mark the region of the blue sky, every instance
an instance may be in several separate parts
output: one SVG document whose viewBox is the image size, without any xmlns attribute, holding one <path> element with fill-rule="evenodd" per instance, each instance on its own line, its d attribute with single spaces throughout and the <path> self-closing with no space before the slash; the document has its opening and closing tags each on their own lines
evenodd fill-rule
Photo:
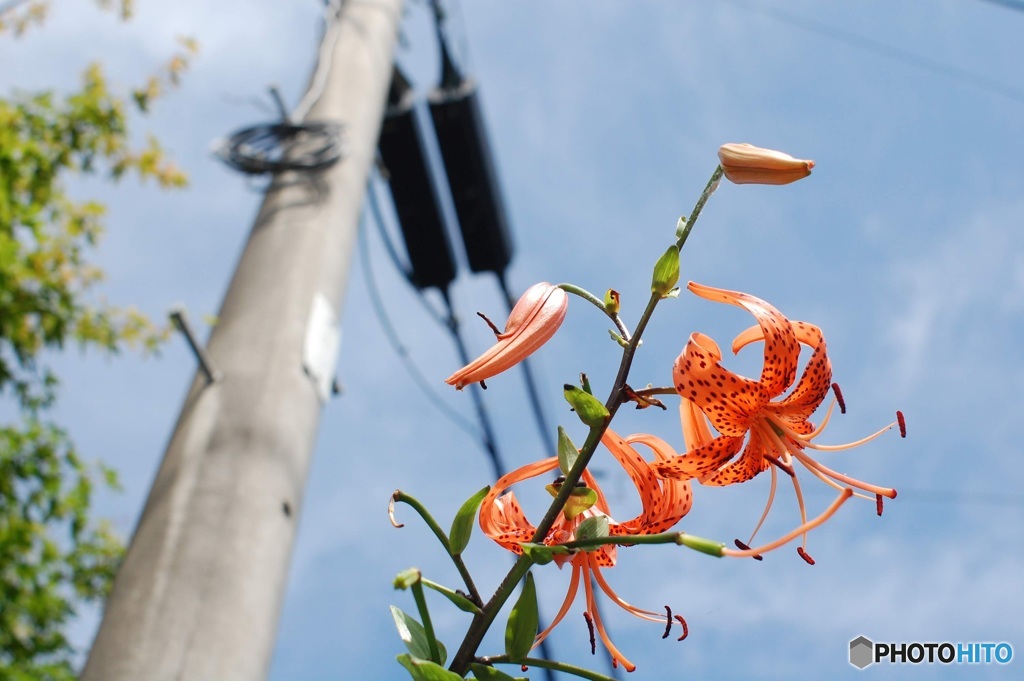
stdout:
<svg viewBox="0 0 1024 681">
<path fill-rule="evenodd" d="M 823 440 L 847 443 L 889 422 L 898 408 L 908 416 L 908 439 L 888 435 L 860 449 L 821 456 L 833 468 L 900 490 L 880 519 L 868 502 L 851 503 L 810 538 L 811 568 L 788 547 L 760 562 L 719 560 L 671 549 L 623 550 L 608 580 L 628 602 L 655 609 L 669 602 L 691 625 L 687 642 L 661 641 L 661 628 L 605 607 L 616 644 L 639 665 L 632 679 L 714 675 L 718 678 L 838 677 L 858 673 L 845 662 L 848 640 L 1009 641 L 1024 655 L 1020 416 L 1024 378 L 1024 167 L 1020 162 L 1024 132 L 1024 14 L 984 0 L 786 2 L 477 2 L 455 7 L 451 29 L 462 60 L 479 82 L 518 249 L 509 277 L 517 292 L 537 281 L 571 281 L 594 291 L 620 290 L 626 323 L 634 323 L 647 296 L 650 267 L 669 241 L 679 215 L 689 212 L 725 141 L 749 142 L 817 160 L 813 176 L 787 188 L 723 185 L 711 201 L 682 255 L 683 279 L 754 293 L 792 317 L 821 325 L 850 411 L 832 422 Z M 136 83 L 173 50 L 176 34 L 195 36 L 202 49 L 183 83 L 136 129 L 157 133 L 192 177 L 190 190 L 169 194 L 133 184 L 75 183 L 75 190 L 110 203 L 109 231 L 96 260 L 109 272 L 103 296 L 161 318 L 172 304 L 185 303 L 194 320 L 216 311 L 258 205 L 259 191 L 209 156 L 210 140 L 271 116 L 265 87 L 276 82 L 293 104 L 308 78 L 318 31 L 319 2 L 141 2 L 128 26 L 86 4 L 55 2 L 50 23 L 20 41 L 0 41 L 0 90 L 68 86 L 87 60 L 101 59 L 122 87 Z M 402 531 L 387 523 L 387 498 L 396 487 L 416 495 L 444 520 L 492 475 L 479 447 L 413 387 L 369 304 L 364 261 L 356 258 L 346 296 L 339 375 L 346 392 L 325 408 L 270 679 L 402 678 L 388 603 L 412 610 L 411 598 L 390 588 L 394 573 L 413 564 L 439 582 L 458 578 L 425 529 L 407 512 Z M 100 508 L 126 536 L 132 531 L 196 365 L 177 337 L 154 359 L 67 354 L 53 359 L 65 380 L 59 412 L 83 451 L 120 469 L 126 491 L 100 499 Z M 597 312 L 573 300 L 565 326 L 535 361 L 550 419 L 582 433 L 560 398 L 561 385 L 585 370 L 603 393 L 617 365 L 617 350 Z M 376 284 L 411 356 L 447 404 L 471 418 L 470 400 L 441 383 L 459 364 L 450 342 L 388 262 L 376 232 L 366 234 Z M 664 383 L 688 335 L 698 329 L 724 343 L 752 322 L 744 312 L 684 295 L 659 309 L 633 371 L 633 384 Z M 736 488 L 700 490 L 682 529 L 725 541 L 748 535 L 762 509 L 767 479 Z M 511 374 L 491 380 L 486 396 L 505 458 L 515 467 L 546 455 L 529 419 L 521 377 Z M 490 332 L 472 314 L 505 317 L 494 280 L 462 269 L 453 292 L 473 350 L 486 348 Z M 424 3 L 410 3 L 400 57 L 421 95 L 434 85 L 439 65 Z M 478 535 L 467 554 L 482 590 L 494 589 L 509 563 L 501 550 Z M 589 662 L 581 602 L 550 640 L 560 658 Z M 622 414 L 619 432 L 654 432 L 682 447 L 677 419 L 651 410 Z M 1010 667 L 871 669 L 873 676 L 1014 677 L 1017 660 Z M 550 614 L 560 603 L 569 577 L 552 566 L 536 574 L 543 605 Z M 635 503 L 606 458 L 595 461 L 614 506 L 627 518 Z M 763 538 L 786 532 L 795 522 L 795 503 L 782 488 Z M 435 622 L 449 646 L 456 646 L 465 617 L 437 603 Z M 812 510 L 827 506 L 830 491 L 809 478 L 803 484 Z M 757 375 L 757 351 L 726 361 L 739 372 Z M 91 611 L 76 625 L 76 638 L 86 647 L 98 620 Z M 500 635 L 485 642 L 487 653 L 501 649 Z"/>
</svg>

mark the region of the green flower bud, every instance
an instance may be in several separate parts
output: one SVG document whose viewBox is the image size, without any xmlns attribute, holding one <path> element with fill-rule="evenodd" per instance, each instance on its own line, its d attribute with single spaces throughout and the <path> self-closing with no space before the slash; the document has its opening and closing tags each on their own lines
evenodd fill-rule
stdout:
<svg viewBox="0 0 1024 681">
<path fill-rule="evenodd" d="M 620 309 L 620 294 L 613 289 L 608 289 L 605 294 L 604 299 L 604 307 L 607 312 L 611 314 L 617 314 Z"/>
<path fill-rule="evenodd" d="M 717 557 L 723 557 L 724 544 L 684 533 L 679 533 L 676 539 L 676 543 L 706 554 Z"/>
<path fill-rule="evenodd" d="M 409 568 L 397 574 L 394 583 L 394 588 L 404 590 L 421 581 L 421 572 L 416 568 Z"/>
<path fill-rule="evenodd" d="M 653 274 L 651 292 L 665 298 L 674 289 L 679 279 L 680 269 L 678 248 L 674 245 L 669 247 L 656 263 Z"/>
<path fill-rule="evenodd" d="M 603 426 L 609 417 L 609 412 L 597 398 L 578 387 L 570 384 L 565 384 L 563 395 L 584 424 L 592 428 Z"/>
</svg>

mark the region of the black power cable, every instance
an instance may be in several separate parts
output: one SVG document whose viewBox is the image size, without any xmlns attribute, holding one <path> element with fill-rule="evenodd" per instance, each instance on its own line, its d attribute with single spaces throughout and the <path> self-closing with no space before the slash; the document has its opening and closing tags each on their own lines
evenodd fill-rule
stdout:
<svg viewBox="0 0 1024 681">
<path fill-rule="evenodd" d="M 216 149 L 215 154 L 227 165 L 241 172 L 254 175 L 290 171 L 315 172 L 325 170 L 343 158 L 342 125 L 329 122 L 314 122 L 297 124 L 284 122 L 255 125 L 236 132 Z"/>
</svg>

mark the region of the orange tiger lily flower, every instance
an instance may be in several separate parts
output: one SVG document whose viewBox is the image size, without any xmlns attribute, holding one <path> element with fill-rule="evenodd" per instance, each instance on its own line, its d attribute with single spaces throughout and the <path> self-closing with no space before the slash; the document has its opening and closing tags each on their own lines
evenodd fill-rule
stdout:
<svg viewBox="0 0 1024 681">
<path fill-rule="evenodd" d="M 605 496 L 590 472 L 584 470 L 582 483 L 596 492 L 597 500 L 594 506 L 570 519 L 561 513 L 542 543 L 549 545 L 561 544 L 574 540 L 576 529 L 585 518 L 599 515 L 609 517 L 609 534 L 617 535 L 655 534 L 669 529 L 688 513 L 692 504 L 691 483 L 687 480 L 658 480 L 650 466 L 632 445 L 643 444 L 654 451 L 657 461 L 669 460 L 675 453 L 666 442 L 652 435 L 638 434 L 623 439 L 609 429 L 602 437 L 602 442 L 625 469 L 642 499 L 642 510 L 636 518 L 620 523 L 612 520 Z M 666 623 L 666 615 L 636 607 L 626 602 L 614 592 L 602 574 L 602 568 L 614 567 L 616 560 L 616 546 L 607 545 L 588 552 L 578 551 L 569 555 L 554 555 L 555 560 L 560 567 L 566 563 L 572 564 L 572 573 L 566 597 L 552 623 L 537 635 L 534 646 L 539 645 L 564 618 L 575 599 L 582 581 L 586 603 L 585 616 L 594 626 L 616 665 L 620 663 L 630 672 L 636 668 L 612 643 L 602 622 L 595 601 L 595 584 L 618 605 L 632 614 L 645 620 Z M 502 477 L 482 502 L 479 519 L 481 530 L 501 546 L 518 554 L 522 553 L 521 543 L 532 541 L 536 528 L 528 521 L 512 491 L 506 491 L 511 485 L 555 471 L 559 467 L 556 456 L 523 467 Z"/>
<path fill-rule="evenodd" d="M 757 527 L 761 525 L 774 499 L 777 468 L 786 472 L 792 479 L 802 519 L 806 524 L 806 510 L 792 462 L 797 461 L 815 476 L 836 489 L 851 488 L 867 492 L 856 496 L 876 499 L 880 513 L 882 497 L 895 498 L 896 490 L 865 483 L 830 469 L 812 458 L 806 450 L 832 451 L 849 449 L 864 444 L 897 425 L 897 421 L 858 441 L 841 445 L 820 445 L 816 441 L 830 419 L 835 399 L 817 428 L 808 418 L 818 409 L 831 389 L 832 371 L 822 331 L 815 325 L 789 320 L 767 302 L 744 293 L 709 287 L 690 282 L 687 288 L 701 298 L 742 307 L 753 314 L 758 323 L 737 336 L 732 347 L 734 353 L 753 342 L 764 341 L 764 363 L 759 381 L 730 372 L 721 365 L 722 354 L 716 342 L 702 333 L 693 333 L 674 366 L 673 382 L 682 399 L 680 411 L 687 453 L 674 459 L 655 463 L 653 467 L 658 476 L 675 479 L 695 478 L 704 485 L 722 486 L 746 481 L 771 468 L 772 482 L 767 506 Z M 796 376 L 801 344 L 812 348 L 812 354 L 798 382 Z M 902 414 L 897 413 L 901 434 L 905 436 Z M 846 409 L 837 390 L 837 401 Z M 713 437 L 709 424 L 719 433 Z M 800 553 L 811 563 L 801 547 Z"/>
<path fill-rule="evenodd" d="M 751 184 L 784 185 L 809 176 L 815 164 L 812 160 L 797 159 L 783 152 L 761 148 L 745 143 L 729 143 L 721 146 L 718 153 L 723 171 L 727 179 L 737 184 Z"/>
<path fill-rule="evenodd" d="M 566 315 L 568 304 L 568 297 L 565 291 L 547 282 L 541 282 L 530 287 L 513 307 L 503 332 L 495 331 L 497 342 L 479 357 L 447 378 L 445 382 L 460 390 L 467 385 L 485 380 L 514 366 L 534 352 L 551 338 L 560 326 Z"/>
</svg>

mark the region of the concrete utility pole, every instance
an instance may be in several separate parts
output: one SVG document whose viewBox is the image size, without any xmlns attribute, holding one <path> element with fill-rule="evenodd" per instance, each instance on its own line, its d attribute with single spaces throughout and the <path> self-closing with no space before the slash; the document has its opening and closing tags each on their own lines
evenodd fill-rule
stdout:
<svg viewBox="0 0 1024 681">
<path fill-rule="evenodd" d="M 315 179 L 300 173 L 282 173 L 268 191 L 225 298 L 207 350 L 215 381 L 197 373 L 113 589 L 81 681 L 257 681 L 267 677 L 295 533 L 321 408 L 333 379 L 338 346 L 338 317 L 368 175 L 375 153 L 390 78 L 402 0 L 343 1 L 336 36 L 320 55 L 329 62 L 326 80 L 306 119 L 341 122 L 345 125 L 346 156 Z"/>
</svg>

